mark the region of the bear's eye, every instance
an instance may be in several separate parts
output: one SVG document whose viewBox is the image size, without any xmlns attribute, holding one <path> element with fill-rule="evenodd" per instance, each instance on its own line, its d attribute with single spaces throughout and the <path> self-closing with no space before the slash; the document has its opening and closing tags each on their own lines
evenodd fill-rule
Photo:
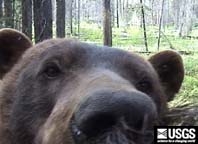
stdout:
<svg viewBox="0 0 198 144">
<path fill-rule="evenodd" d="M 136 88 L 141 91 L 146 92 L 148 92 L 152 89 L 151 82 L 147 80 L 141 80 L 143 81 L 139 81 L 136 85 Z"/>
<path fill-rule="evenodd" d="M 58 68 L 60 67 L 55 64 L 50 64 L 48 65 L 47 65 L 43 72 L 44 72 L 44 75 L 48 78 L 56 78 L 58 75 L 59 77 L 59 75 L 61 72 L 60 68 Z"/>
</svg>

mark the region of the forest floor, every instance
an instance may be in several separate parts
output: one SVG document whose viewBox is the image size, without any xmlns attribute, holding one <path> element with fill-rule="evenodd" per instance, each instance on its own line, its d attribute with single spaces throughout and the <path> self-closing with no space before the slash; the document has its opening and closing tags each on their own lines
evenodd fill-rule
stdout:
<svg viewBox="0 0 198 144">
<path fill-rule="evenodd" d="M 163 32 L 166 36 L 162 35 L 161 40 L 160 47 L 160 51 L 162 50 L 174 48 L 174 49 L 183 53 L 182 55 L 184 63 L 185 69 L 185 78 L 181 90 L 174 100 L 170 103 L 170 107 L 175 107 L 185 105 L 191 103 L 198 103 L 198 28 L 194 28 L 189 37 L 179 37 L 177 31 L 176 32 L 172 26 L 164 28 Z M 124 28 L 113 28 L 113 47 L 116 47 L 130 51 L 134 51 L 139 52 L 145 51 L 143 35 L 143 30 L 139 27 L 126 27 Z M 98 45 L 102 45 L 103 37 L 103 32 L 102 28 L 97 26 L 96 24 L 92 24 L 82 23 L 81 26 L 80 35 L 76 37 L 83 41 L 94 43 Z M 158 28 L 156 27 L 147 27 L 148 48 L 150 52 L 157 52 Z M 142 54 L 145 55 L 147 58 L 147 54 Z M 173 46 L 170 46 L 170 42 L 171 44 Z"/>
<path fill-rule="evenodd" d="M 180 37 L 179 38 L 178 33 L 174 28 L 174 27 L 169 26 L 164 28 L 166 29 L 162 29 L 160 48 L 160 50 L 169 49 L 170 49 L 170 43 L 172 44 L 172 48 L 183 51 L 198 52 L 198 27 L 193 29 L 191 33 L 190 33 L 188 37 Z M 143 29 L 138 26 L 135 26 L 131 27 L 113 28 L 112 32 L 113 38 L 113 47 L 117 47 L 131 51 L 145 51 L 144 41 L 143 34 Z M 100 45 L 102 45 L 103 41 L 103 29 L 96 24 L 85 23 L 81 23 L 80 35 L 76 37 L 83 41 L 94 43 Z M 147 26 L 147 32 L 148 50 L 153 52 L 157 51 L 158 33 L 158 27 L 155 27 Z"/>
<path fill-rule="evenodd" d="M 179 93 L 176 97 L 173 102 L 170 103 L 170 106 L 176 106 L 185 105 L 190 103 L 194 103 L 198 104 L 198 55 L 196 52 L 195 54 L 187 55 L 182 55 L 183 61 L 184 61 L 185 71 L 185 76 L 183 84 L 181 89 Z M 198 41 L 197 42 L 198 44 Z"/>
</svg>

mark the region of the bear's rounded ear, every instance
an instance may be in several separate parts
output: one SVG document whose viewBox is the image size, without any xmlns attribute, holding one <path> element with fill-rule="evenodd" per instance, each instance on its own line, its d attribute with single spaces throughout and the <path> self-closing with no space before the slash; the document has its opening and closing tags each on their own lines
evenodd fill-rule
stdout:
<svg viewBox="0 0 198 144">
<path fill-rule="evenodd" d="M 167 50 L 158 53 L 152 56 L 149 60 L 158 74 L 160 80 L 163 88 L 167 97 L 167 101 L 171 101 L 174 97 L 176 93 L 178 93 L 179 90 L 182 84 L 184 77 L 184 69 L 183 62 L 181 57 L 177 52 L 169 50 Z"/>
<path fill-rule="evenodd" d="M 0 29 L 0 79 L 2 79 L 4 75 L 8 72 L 19 59 L 22 55 L 26 49 L 32 46 L 32 43 L 29 38 L 22 33 L 16 30 L 7 28 L 3 28 L 5 29 Z"/>
</svg>

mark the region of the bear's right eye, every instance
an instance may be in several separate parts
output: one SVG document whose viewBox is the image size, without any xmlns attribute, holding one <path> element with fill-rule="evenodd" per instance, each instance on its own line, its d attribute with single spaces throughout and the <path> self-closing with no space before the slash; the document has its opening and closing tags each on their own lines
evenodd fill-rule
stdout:
<svg viewBox="0 0 198 144">
<path fill-rule="evenodd" d="M 58 67 L 56 64 L 50 64 L 46 66 L 43 72 L 46 77 L 49 78 L 54 78 L 58 77 L 61 73 L 61 69 L 60 71 L 59 65 Z"/>
</svg>

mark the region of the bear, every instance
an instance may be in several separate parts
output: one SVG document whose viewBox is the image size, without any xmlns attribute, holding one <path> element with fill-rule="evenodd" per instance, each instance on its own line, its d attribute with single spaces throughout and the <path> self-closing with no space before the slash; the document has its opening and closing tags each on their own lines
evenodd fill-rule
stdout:
<svg viewBox="0 0 198 144">
<path fill-rule="evenodd" d="M 149 144 L 153 143 L 153 126 L 163 124 L 162 118 L 167 109 L 167 102 L 172 100 L 181 87 L 184 76 L 184 68 L 181 56 L 175 51 L 166 50 L 153 55 L 148 60 L 134 53 L 119 49 L 105 46 L 98 46 L 72 39 L 60 38 L 46 40 L 32 46 L 32 42 L 23 34 L 13 29 L 7 30 L 8 35 L 1 36 L 2 31 L 0 31 L 0 56 L 6 55 L 6 60 L 1 61 L 1 68 L 2 82 L 0 90 L 0 144 Z M 12 38 L 16 35 L 20 35 L 23 41 L 18 41 Z M 9 43 L 3 41 L 8 39 Z M 7 70 L 2 69 L 7 66 Z M 7 60 L 10 60 L 9 65 Z"/>
</svg>

